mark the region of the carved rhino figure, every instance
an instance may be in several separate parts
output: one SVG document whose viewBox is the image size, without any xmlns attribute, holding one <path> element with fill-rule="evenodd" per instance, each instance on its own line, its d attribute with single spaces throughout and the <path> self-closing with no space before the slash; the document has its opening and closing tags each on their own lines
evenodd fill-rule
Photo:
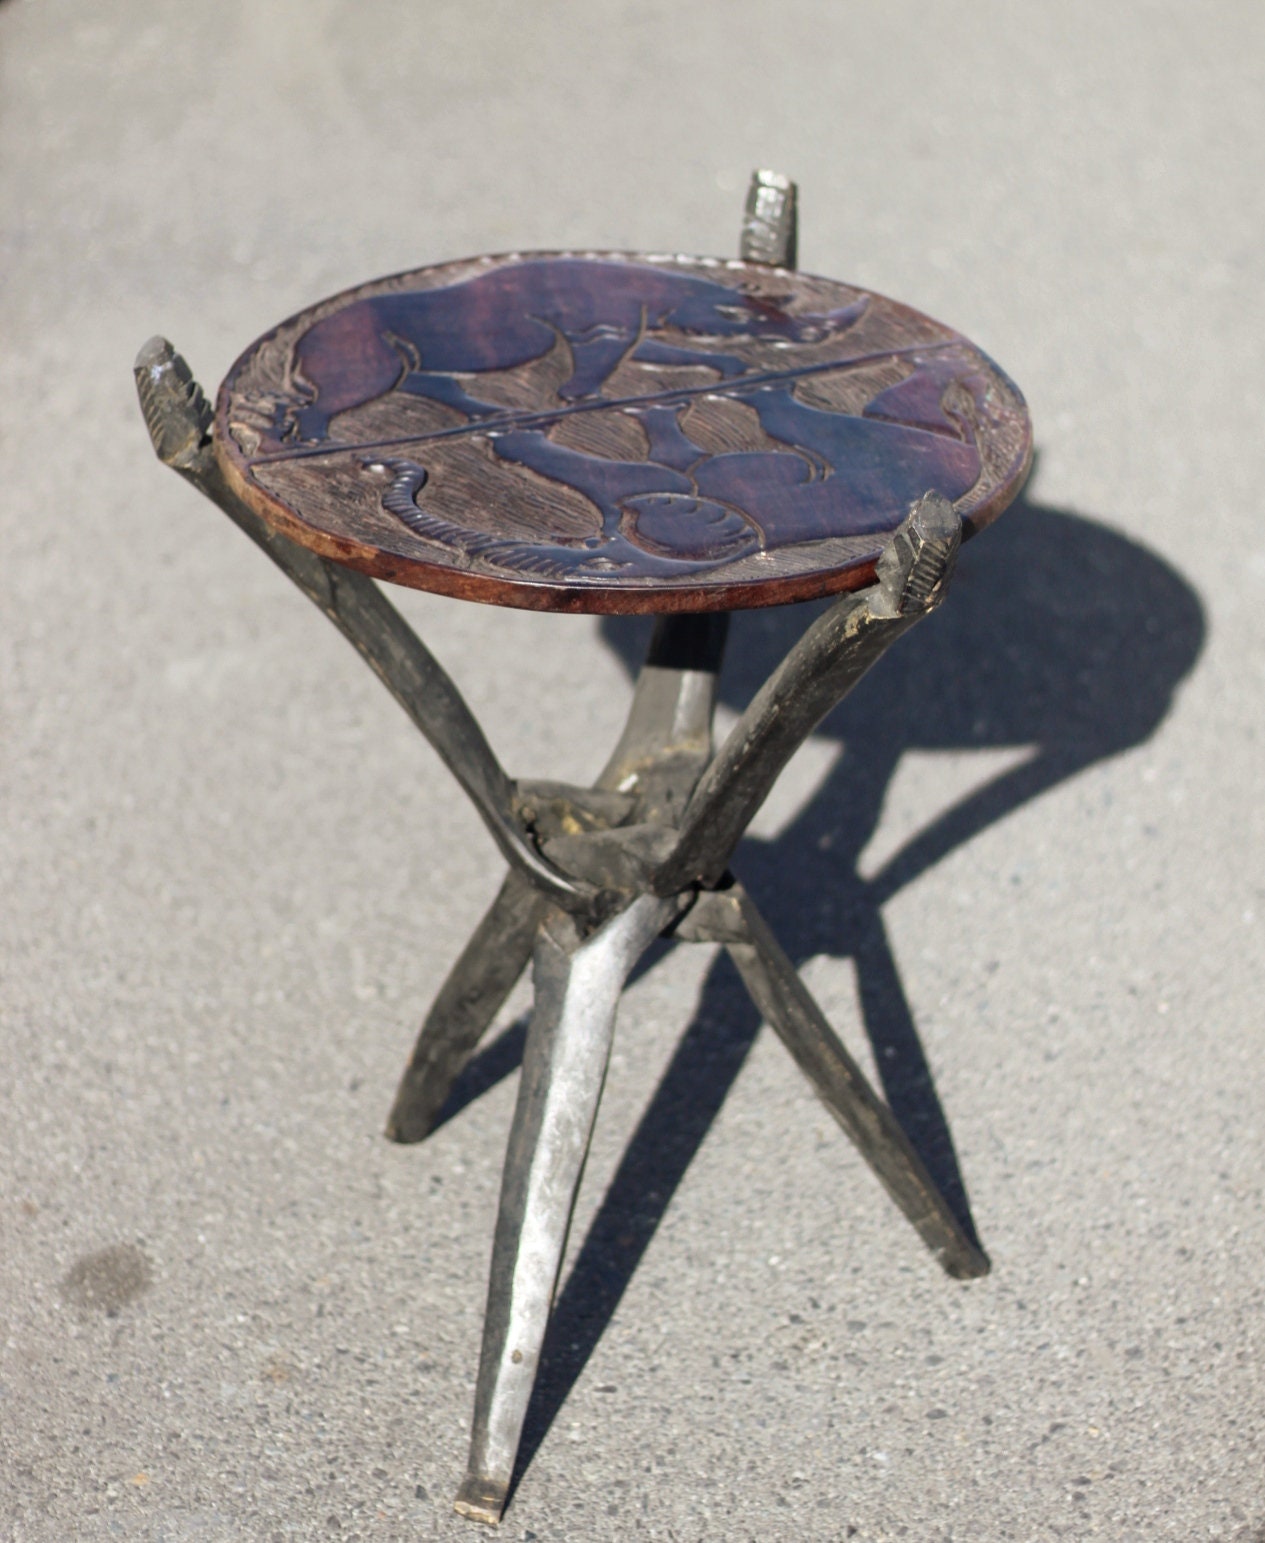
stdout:
<svg viewBox="0 0 1265 1543">
<path fill-rule="evenodd" d="M 444 402 L 474 421 L 506 410 L 470 395 L 457 376 L 514 368 L 544 356 L 562 336 L 571 350 L 575 370 L 558 394 L 567 403 L 595 395 L 626 356 L 646 364 L 708 366 L 727 379 L 744 373 L 747 365 L 722 349 L 692 348 L 654 337 L 664 328 L 709 340 L 752 337 L 808 344 L 848 328 L 863 314 L 868 298 L 832 312 L 791 316 L 772 299 L 751 297 L 723 283 L 649 264 L 578 258 L 516 261 L 444 288 L 379 294 L 351 304 L 315 323 L 294 345 L 291 374 L 303 400 L 295 416 L 298 437 L 312 443 L 325 439 L 331 417 L 397 389 Z"/>
</svg>

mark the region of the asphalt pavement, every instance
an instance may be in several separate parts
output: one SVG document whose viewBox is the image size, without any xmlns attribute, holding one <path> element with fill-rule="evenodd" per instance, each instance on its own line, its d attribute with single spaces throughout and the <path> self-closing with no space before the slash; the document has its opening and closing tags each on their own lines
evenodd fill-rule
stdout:
<svg viewBox="0 0 1265 1543">
<path fill-rule="evenodd" d="M 450 1508 L 464 1465 L 497 1190 L 529 996 L 520 986 L 431 1140 L 396 1147 L 381 1132 L 420 1015 L 500 880 L 501 860 L 450 776 L 341 639 L 216 509 L 154 460 L 134 398 L 131 359 L 153 332 L 170 336 L 209 390 L 264 329 L 325 295 L 374 276 L 478 252 L 570 247 L 733 255 L 749 171 L 772 166 L 800 183 L 800 266 L 896 296 L 966 332 L 1018 381 L 1032 409 L 1039 459 L 1023 500 L 965 551 L 949 603 L 896 649 L 801 751 L 736 864 L 837 1025 L 946 1182 L 959 1184 L 993 1272 L 966 1285 L 941 1274 L 709 947 L 662 949 L 628 991 L 505 1538 L 518 1540 L 1265 1541 L 1265 801 L 1260 794 L 1265 625 L 1262 237 L 1265 11 L 1250 3 L 828 4 L 246 0 L 3 0 L 0 33 L 0 1536 L 15 1542 L 479 1538 Z M 596 774 L 624 716 L 644 625 L 533 614 L 399 591 L 399 604 L 457 679 L 512 773 L 583 780 Z M 813 612 L 796 607 L 738 618 L 722 694 L 728 719 Z"/>
</svg>

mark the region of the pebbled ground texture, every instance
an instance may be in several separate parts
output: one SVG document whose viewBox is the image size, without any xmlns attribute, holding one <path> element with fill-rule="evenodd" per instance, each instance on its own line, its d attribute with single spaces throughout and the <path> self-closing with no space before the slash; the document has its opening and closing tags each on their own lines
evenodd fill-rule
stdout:
<svg viewBox="0 0 1265 1543">
<path fill-rule="evenodd" d="M 132 356 L 155 331 L 172 337 L 209 391 L 261 331 L 326 294 L 376 275 L 482 251 L 572 246 L 733 254 L 749 170 L 771 165 L 800 181 L 802 267 L 890 293 L 966 332 L 1029 396 L 1040 455 L 1024 501 L 965 550 L 951 595 L 804 748 L 740 854 L 739 870 L 811 985 L 946 1182 L 959 1181 L 994 1270 L 968 1285 L 941 1276 L 708 948 L 661 950 L 628 992 L 518 1484 L 501 1530 L 507 1539 L 1182 1543 L 1265 1539 L 1265 952 L 1265 802 L 1259 797 L 1265 669 L 1260 209 L 1265 11 L 1245 3 L 883 4 L 449 4 L 4 0 L 0 28 L 0 1537 L 14 1542 L 477 1538 L 450 1506 L 463 1471 L 490 1244 L 527 989 L 513 997 L 445 1124 L 421 1147 L 391 1146 L 380 1133 L 421 1012 L 500 880 L 500 860 L 450 778 L 340 638 L 220 514 L 153 459 L 132 391 Z M 645 625 L 519 613 L 404 592 L 398 602 L 458 679 L 512 773 L 589 779 L 617 734 Z M 793 608 L 738 619 L 722 695 L 731 716 L 810 614 Z"/>
</svg>

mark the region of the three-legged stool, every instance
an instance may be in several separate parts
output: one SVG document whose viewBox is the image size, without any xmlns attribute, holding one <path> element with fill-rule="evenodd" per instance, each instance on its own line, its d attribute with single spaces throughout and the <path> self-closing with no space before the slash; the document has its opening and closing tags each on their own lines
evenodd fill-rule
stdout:
<svg viewBox="0 0 1265 1543">
<path fill-rule="evenodd" d="M 464 1514 L 495 1523 L 504 1507 L 628 973 L 658 936 L 724 944 L 762 1014 L 948 1274 L 979 1276 L 989 1264 L 830 1025 L 728 864 L 745 830 L 799 744 L 894 641 L 944 597 L 960 541 L 1002 511 L 1024 480 L 1032 441 L 1022 397 L 990 360 L 957 333 L 883 297 L 794 272 L 795 193 L 783 177 L 755 174 L 738 261 L 589 253 L 517 254 L 440 265 L 350 290 L 289 320 L 250 348 L 228 374 L 213 414 L 181 357 L 160 338 L 141 349 L 135 377 L 156 453 L 223 508 L 352 641 L 457 777 L 510 866 L 502 887 L 432 1005 L 390 1114 L 387 1134 L 406 1143 L 428 1135 L 457 1076 L 530 961 L 535 997 L 499 1204 L 467 1477 L 455 1504 Z M 569 612 L 659 615 L 622 737 L 593 788 L 509 778 L 449 677 L 372 581 L 374 576 L 479 601 Z M 730 609 L 841 595 L 806 631 L 714 752 L 711 739 L 716 683 Z"/>
</svg>

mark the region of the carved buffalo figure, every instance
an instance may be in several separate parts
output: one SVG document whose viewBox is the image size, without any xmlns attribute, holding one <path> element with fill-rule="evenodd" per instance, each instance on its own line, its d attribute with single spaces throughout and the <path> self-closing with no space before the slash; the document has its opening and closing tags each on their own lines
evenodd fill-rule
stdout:
<svg viewBox="0 0 1265 1543">
<path fill-rule="evenodd" d="M 831 312 L 792 316 L 769 298 L 749 296 L 726 284 L 652 265 L 578 258 L 516 261 L 447 287 L 375 295 L 353 303 L 316 322 L 294 345 L 291 374 L 300 401 L 292 419 L 299 438 L 310 443 L 325 439 L 331 417 L 397 390 L 443 402 L 475 421 L 506 410 L 472 396 L 455 376 L 511 369 L 544 356 L 562 339 L 570 350 L 574 369 L 557 394 L 565 403 L 594 396 L 625 358 L 652 365 L 705 365 L 728 379 L 742 374 L 748 366 L 722 348 L 695 347 L 654 336 L 663 330 L 706 341 L 751 338 L 809 344 L 848 328 L 862 315 L 868 299 Z"/>
</svg>

